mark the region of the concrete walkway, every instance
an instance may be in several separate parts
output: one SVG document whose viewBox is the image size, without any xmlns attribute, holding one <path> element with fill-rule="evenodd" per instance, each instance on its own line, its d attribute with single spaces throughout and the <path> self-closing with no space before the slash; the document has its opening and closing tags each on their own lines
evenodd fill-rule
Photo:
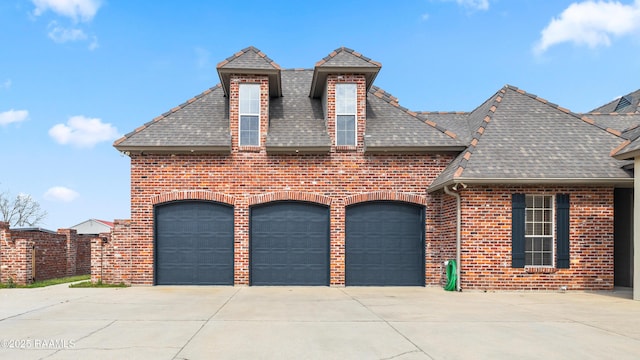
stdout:
<svg viewBox="0 0 640 360">
<path fill-rule="evenodd" d="M 637 359 L 640 355 L 640 302 L 630 300 L 630 291 L 607 293 L 516 293 L 446 292 L 439 288 L 213 287 L 138 287 L 114 289 L 71 289 L 64 285 L 37 289 L 0 289 L 0 359 L 349 359 L 618 359 Z"/>
</svg>

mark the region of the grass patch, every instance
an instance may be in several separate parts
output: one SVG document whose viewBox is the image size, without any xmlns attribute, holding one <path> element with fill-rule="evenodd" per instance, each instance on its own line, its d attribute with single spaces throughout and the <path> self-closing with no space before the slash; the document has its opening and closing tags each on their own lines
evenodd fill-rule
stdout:
<svg viewBox="0 0 640 360">
<path fill-rule="evenodd" d="M 118 288 L 129 287 L 129 286 L 121 282 L 122 283 L 116 284 L 111 284 L 103 283 L 102 280 L 98 280 L 98 282 L 94 283 L 90 281 L 86 281 L 68 285 L 71 288 Z"/>
<path fill-rule="evenodd" d="M 37 288 L 55 285 L 66 283 L 79 281 L 86 280 L 90 279 L 90 275 L 76 275 L 78 276 L 73 276 L 61 278 L 51 279 L 47 280 L 37 281 L 31 284 L 25 285 L 18 285 L 13 282 L 13 279 L 9 279 L 8 283 L 0 284 L 0 288 Z"/>
</svg>

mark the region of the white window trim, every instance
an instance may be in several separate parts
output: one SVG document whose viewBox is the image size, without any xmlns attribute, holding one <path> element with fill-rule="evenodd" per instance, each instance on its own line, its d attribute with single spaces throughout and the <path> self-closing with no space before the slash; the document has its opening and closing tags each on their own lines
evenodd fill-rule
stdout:
<svg viewBox="0 0 640 360">
<path fill-rule="evenodd" d="M 358 104 L 357 87 L 357 83 L 337 83 L 335 93 L 335 108 L 334 131 L 334 135 L 336 143 L 336 146 L 342 146 L 353 147 L 357 146 L 357 142 L 358 126 L 357 122 L 358 118 L 357 113 Z M 338 94 L 337 87 L 343 85 L 353 85 L 356 91 L 355 96 L 355 111 L 352 113 L 339 113 L 337 104 L 338 102 Z M 354 116 L 354 144 L 350 145 L 338 144 L 338 125 L 337 123 L 339 115 Z"/>
<path fill-rule="evenodd" d="M 556 262 L 556 218 L 557 214 L 556 207 L 556 197 L 555 195 L 535 193 L 525 194 L 525 204 L 526 202 L 526 196 L 540 196 L 551 197 L 552 223 L 551 222 L 552 236 L 551 234 L 552 242 L 552 250 L 551 257 L 552 261 L 550 265 L 526 265 L 526 255 L 527 253 L 525 249 L 525 268 L 555 268 Z M 530 238 L 541 237 L 536 235 L 526 235 L 526 228 L 527 220 L 526 216 L 528 207 L 525 206 L 525 242 Z"/>
<path fill-rule="evenodd" d="M 241 111 L 242 107 L 241 105 L 242 97 L 241 95 L 242 91 L 242 87 L 248 87 L 250 86 L 258 88 L 258 93 L 260 94 L 260 84 L 258 83 L 244 83 L 240 84 L 239 83 L 238 96 L 238 146 L 260 146 L 261 140 L 261 129 L 260 122 L 261 124 L 260 111 L 260 95 L 258 100 L 259 101 L 257 114 L 249 113 L 244 113 Z M 242 144 L 241 125 L 243 116 L 258 116 L 258 144 Z"/>
</svg>

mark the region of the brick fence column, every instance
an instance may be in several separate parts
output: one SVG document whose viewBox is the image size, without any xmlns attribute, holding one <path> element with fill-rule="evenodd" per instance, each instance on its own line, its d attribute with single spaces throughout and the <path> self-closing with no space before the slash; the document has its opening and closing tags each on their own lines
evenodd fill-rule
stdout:
<svg viewBox="0 0 640 360">
<path fill-rule="evenodd" d="M 8 250 L 8 245 L 10 241 L 9 223 L 5 222 L 0 222 L 0 283 L 6 283 L 8 280 Z"/>
<path fill-rule="evenodd" d="M 66 268 L 66 276 L 74 276 L 76 272 L 77 248 L 77 230 L 73 229 L 58 229 L 57 233 L 61 234 L 66 236 L 66 257 L 67 261 Z"/>
<path fill-rule="evenodd" d="M 103 274 L 103 237 L 97 237 L 92 239 L 91 240 L 91 282 L 95 283 L 102 280 Z"/>
</svg>

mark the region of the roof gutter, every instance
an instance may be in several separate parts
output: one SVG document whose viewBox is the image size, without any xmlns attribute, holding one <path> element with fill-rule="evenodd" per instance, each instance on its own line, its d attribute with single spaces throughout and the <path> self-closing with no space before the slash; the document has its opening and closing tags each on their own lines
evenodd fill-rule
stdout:
<svg viewBox="0 0 640 360">
<path fill-rule="evenodd" d="M 428 188 L 426 192 L 432 193 L 448 186 L 460 183 L 482 185 L 543 185 L 603 185 L 619 185 L 625 187 L 632 187 L 634 180 L 631 174 L 629 178 L 522 178 L 518 179 L 508 178 L 488 178 L 480 179 L 458 178 L 444 182 Z"/>
</svg>

